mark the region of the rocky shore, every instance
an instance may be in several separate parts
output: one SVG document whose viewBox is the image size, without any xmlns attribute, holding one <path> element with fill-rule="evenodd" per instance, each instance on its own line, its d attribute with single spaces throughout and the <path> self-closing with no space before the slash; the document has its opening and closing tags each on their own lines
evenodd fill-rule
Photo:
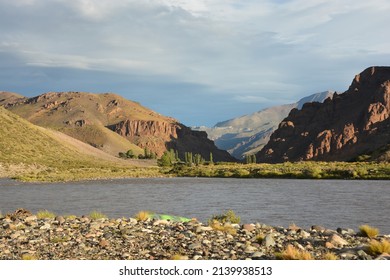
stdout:
<svg viewBox="0 0 390 280">
<path fill-rule="evenodd" d="M 390 259 L 389 248 L 385 248 L 383 252 L 374 250 L 369 246 L 374 242 L 387 246 L 390 241 L 390 235 L 379 235 L 369 238 L 351 229 L 329 229 L 319 226 L 313 226 L 309 229 L 303 229 L 293 225 L 287 228 L 277 227 L 261 224 L 229 224 L 214 226 L 203 224 L 195 220 L 187 222 L 174 222 L 162 220 L 148 220 L 142 221 L 132 218 L 110 219 L 105 218 L 97 219 L 82 216 L 78 217 L 73 216 L 37 219 L 37 216 L 25 210 L 17 210 L 17 212 L 0 217 L 0 260 L 34 259 L 109 260 L 170 260 L 177 259 L 200 260 L 291 259 L 330 259 L 355 260 Z"/>
</svg>

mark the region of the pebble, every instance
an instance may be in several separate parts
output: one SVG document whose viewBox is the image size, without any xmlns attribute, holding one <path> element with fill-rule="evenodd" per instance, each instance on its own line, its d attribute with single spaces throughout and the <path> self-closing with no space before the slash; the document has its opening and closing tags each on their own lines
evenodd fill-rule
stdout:
<svg viewBox="0 0 390 280">
<path fill-rule="evenodd" d="M 270 247 L 275 246 L 276 243 L 271 234 L 269 234 L 265 236 L 263 243 L 265 247 Z"/>
<path fill-rule="evenodd" d="M 289 244 L 298 249 L 310 252 L 315 259 L 321 259 L 325 253 L 331 251 L 340 259 L 357 260 L 367 260 L 371 259 L 390 260 L 389 254 L 371 255 L 367 250 L 367 246 L 370 240 L 357 234 L 353 230 L 340 228 L 336 231 L 319 226 L 315 226 L 306 230 L 294 225 L 289 228 L 277 227 L 261 224 L 255 224 L 233 225 L 236 232 L 219 231 L 197 221 L 180 223 L 154 220 L 139 222 L 132 218 L 91 220 L 87 217 L 77 217 L 73 219 L 65 219 L 60 216 L 53 219 L 39 219 L 27 211 L 21 211 L 12 215 L 0 218 L 0 260 L 20 260 L 26 252 L 38 259 L 54 259 L 97 260 L 102 259 L 125 260 L 164 260 L 175 259 L 206 260 L 217 260 L 276 259 L 276 254 L 286 249 Z M 374 238 L 379 241 L 386 240 L 390 242 L 390 235 L 382 235 Z"/>
</svg>

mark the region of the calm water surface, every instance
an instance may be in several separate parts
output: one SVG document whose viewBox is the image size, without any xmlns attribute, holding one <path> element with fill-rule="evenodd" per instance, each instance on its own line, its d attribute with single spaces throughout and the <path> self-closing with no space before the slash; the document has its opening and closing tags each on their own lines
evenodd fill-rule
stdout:
<svg viewBox="0 0 390 280">
<path fill-rule="evenodd" d="M 47 184 L 23 183 L 0 179 L 0 210 L 3 214 L 19 208 L 26 208 L 33 212 L 44 209 L 63 215 L 68 214 L 84 215 L 96 209 L 111 217 L 130 217 L 142 210 L 196 218 L 205 223 L 212 215 L 224 213 L 228 209 L 234 210 L 243 223 L 258 222 L 276 226 L 286 226 L 293 223 L 305 228 L 315 224 L 321 225 L 334 229 L 338 227 L 348 227 L 356 230 L 362 224 L 366 223 L 379 228 L 383 234 L 390 234 L 390 181 L 307 180 L 264 179 L 174 178 L 155 178 L 151 179 L 129 179 Z"/>
</svg>

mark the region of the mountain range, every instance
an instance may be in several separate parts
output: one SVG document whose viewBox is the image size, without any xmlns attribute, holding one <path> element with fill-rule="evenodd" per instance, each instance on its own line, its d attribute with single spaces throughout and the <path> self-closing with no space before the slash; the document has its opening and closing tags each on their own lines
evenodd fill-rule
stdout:
<svg viewBox="0 0 390 280">
<path fill-rule="evenodd" d="M 217 123 L 216 125 L 210 128 L 205 126 L 197 127 L 192 127 L 193 129 L 207 132 L 209 138 L 214 141 L 217 147 L 221 149 L 226 150 L 233 156 L 238 159 L 242 159 L 246 155 L 254 154 L 261 150 L 268 142 L 272 133 L 277 129 L 279 124 L 289 113 L 293 108 L 301 109 L 303 105 L 308 102 L 322 102 L 328 98 L 332 98 L 335 93 L 334 91 L 326 91 L 324 92 L 318 93 L 305 97 L 294 103 L 270 107 L 257 112 Z"/>
<path fill-rule="evenodd" d="M 128 100 L 118 95 L 112 93 L 96 94 L 84 92 L 51 92 L 28 98 L 11 92 L 0 92 L 0 105 L 36 125 L 61 132 L 101 150 L 116 157 L 121 152 L 132 150 L 135 155 L 144 154 L 144 148 L 160 156 L 167 150 L 172 149 L 178 151 L 180 158 L 184 158 L 185 152 L 197 153 L 207 160 L 212 152 L 214 161 L 234 161 L 233 157 L 225 151 L 216 148 L 212 140 L 208 140 L 206 132 L 193 131 L 173 118 L 164 116 L 145 107 L 136 102 Z"/>
<path fill-rule="evenodd" d="M 252 114 L 218 123 L 212 128 L 199 127 L 193 130 L 173 118 L 164 116 L 145 107 L 138 103 L 112 93 L 95 94 L 84 92 L 50 92 L 29 98 L 13 92 L 0 92 L 1 117 L 0 122 L 0 159 L 6 162 L 12 160 L 12 151 L 16 152 L 15 157 L 21 157 L 19 163 L 40 157 L 40 150 L 45 158 L 46 153 L 53 154 L 57 143 L 66 144 L 73 152 L 59 148 L 72 159 L 77 154 L 88 157 L 90 163 L 90 156 L 111 161 L 119 160 L 118 155 L 130 150 L 136 155 L 143 155 L 147 150 L 160 156 L 166 151 L 172 149 L 177 151 L 180 158 L 184 160 L 186 152 L 199 154 L 207 161 L 212 155 L 214 161 L 236 161 L 246 155 L 256 153 L 257 162 L 277 163 L 288 161 L 314 160 L 329 161 L 377 160 L 389 162 L 390 154 L 390 67 L 370 67 L 355 76 L 349 89 L 341 94 L 330 91 L 323 92 L 306 97 L 295 103 L 271 107 Z M 43 133 L 55 141 L 44 139 L 30 142 L 36 136 Z M 42 147 L 41 143 L 50 143 L 47 151 Z"/>
<path fill-rule="evenodd" d="M 278 128 L 272 135 L 269 141 L 257 155 L 258 161 L 273 163 L 289 161 L 314 160 L 327 161 L 349 161 L 358 159 L 369 160 L 389 160 L 390 140 L 390 67 L 370 67 L 355 76 L 348 90 L 341 94 L 335 95 L 333 99 L 328 98 L 322 103 L 317 102 L 304 104 L 301 110 L 293 109 L 285 119 L 279 124 Z"/>
</svg>

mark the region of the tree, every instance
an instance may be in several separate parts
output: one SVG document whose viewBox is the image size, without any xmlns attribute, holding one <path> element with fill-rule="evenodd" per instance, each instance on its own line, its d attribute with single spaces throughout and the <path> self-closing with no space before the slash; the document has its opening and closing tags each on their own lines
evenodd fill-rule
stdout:
<svg viewBox="0 0 390 280">
<path fill-rule="evenodd" d="M 172 154 L 170 152 L 166 151 L 161 157 L 162 158 L 158 159 L 158 165 L 162 167 L 167 167 L 172 166 L 173 162 Z"/>
<path fill-rule="evenodd" d="M 128 150 L 126 153 L 126 157 L 129 158 L 135 158 L 134 152 L 132 150 Z"/>
<path fill-rule="evenodd" d="M 257 161 L 256 156 L 254 153 L 252 156 L 252 160 L 251 161 L 252 163 L 256 163 Z"/>
<path fill-rule="evenodd" d="M 201 155 L 199 154 L 195 154 L 194 158 L 194 162 L 197 166 L 198 165 L 201 163 Z"/>
<path fill-rule="evenodd" d="M 252 163 L 252 157 L 249 155 L 245 155 L 245 163 L 248 164 Z"/>
<path fill-rule="evenodd" d="M 210 152 L 209 161 L 210 165 L 211 164 L 215 163 L 213 161 L 213 154 L 214 153 Z"/>
<path fill-rule="evenodd" d="M 191 152 L 185 152 L 185 163 L 190 166 L 191 164 L 192 166 L 193 160 L 193 156 Z"/>
</svg>

